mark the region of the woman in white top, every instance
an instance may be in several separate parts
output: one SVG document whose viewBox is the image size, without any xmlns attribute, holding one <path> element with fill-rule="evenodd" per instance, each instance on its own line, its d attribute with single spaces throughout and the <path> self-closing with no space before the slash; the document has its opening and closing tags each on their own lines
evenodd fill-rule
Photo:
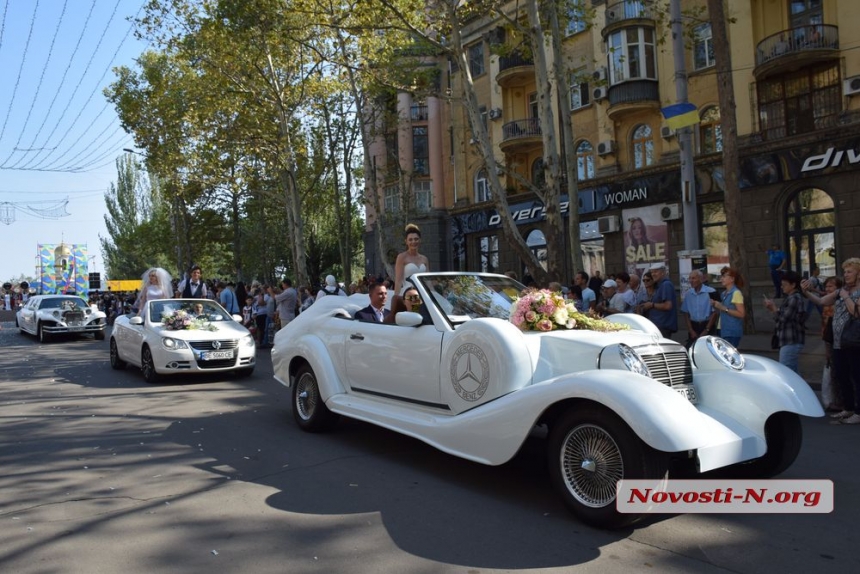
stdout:
<svg viewBox="0 0 860 574">
<path fill-rule="evenodd" d="M 138 304 L 139 314 L 142 315 L 147 301 L 171 298 L 173 293 L 172 286 L 172 279 L 169 273 L 161 268 L 150 268 L 142 277 L 142 286 Z"/>
<path fill-rule="evenodd" d="M 404 287 L 404 281 L 410 277 L 413 273 L 430 271 L 429 261 L 426 256 L 422 255 L 418 252 L 421 240 L 421 233 L 417 225 L 409 223 L 405 229 L 405 241 L 407 250 L 398 255 L 395 264 L 395 292 L 400 294 Z"/>
</svg>

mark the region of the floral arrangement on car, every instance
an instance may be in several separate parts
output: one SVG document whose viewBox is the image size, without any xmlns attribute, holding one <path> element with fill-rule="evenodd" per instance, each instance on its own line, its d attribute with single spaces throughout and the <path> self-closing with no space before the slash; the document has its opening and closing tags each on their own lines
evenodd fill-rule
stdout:
<svg viewBox="0 0 860 574">
<path fill-rule="evenodd" d="M 509 320 L 522 331 L 549 331 L 563 329 L 572 329 L 589 330 L 605 332 L 625 330 L 629 329 L 629 325 L 614 323 L 600 318 L 594 315 L 580 312 L 576 309 L 573 303 L 566 301 L 560 292 L 552 292 L 546 289 L 531 289 L 524 292 L 522 296 L 513 299 L 513 305 Z"/>
<path fill-rule="evenodd" d="M 165 312 L 162 315 L 162 326 L 167 330 L 197 330 L 216 331 L 219 329 L 210 323 L 207 319 L 200 317 L 196 317 L 183 310 Z"/>
</svg>

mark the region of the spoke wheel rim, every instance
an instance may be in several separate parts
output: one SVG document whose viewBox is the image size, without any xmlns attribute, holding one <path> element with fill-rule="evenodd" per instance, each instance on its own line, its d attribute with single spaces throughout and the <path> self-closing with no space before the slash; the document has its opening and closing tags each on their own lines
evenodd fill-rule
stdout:
<svg viewBox="0 0 860 574">
<path fill-rule="evenodd" d="M 110 359 L 112 365 L 116 365 L 118 357 L 118 352 L 115 341 L 111 339 L 110 350 Z"/>
<path fill-rule="evenodd" d="M 142 369 L 144 373 L 144 377 L 148 379 L 153 375 L 154 371 L 154 365 L 152 357 L 151 352 L 147 347 L 143 352 Z"/>
<path fill-rule="evenodd" d="M 295 406 L 301 419 L 307 421 L 312 418 L 316 408 L 318 397 L 319 397 L 315 379 L 310 373 L 304 373 L 298 380 L 296 384 L 296 395 Z"/>
<path fill-rule="evenodd" d="M 570 493 L 579 503 L 592 508 L 601 508 L 613 503 L 616 496 L 616 482 L 624 477 L 624 465 L 621 451 L 614 439 L 601 427 L 589 424 L 583 424 L 574 428 L 566 435 L 561 448 L 559 461 L 565 486 Z"/>
</svg>

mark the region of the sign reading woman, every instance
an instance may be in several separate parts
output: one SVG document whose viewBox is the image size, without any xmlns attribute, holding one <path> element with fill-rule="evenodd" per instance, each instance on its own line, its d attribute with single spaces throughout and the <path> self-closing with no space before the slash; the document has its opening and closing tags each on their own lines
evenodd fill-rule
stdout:
<svg viewBox="0 0 860 574">
<path fill-rule="evenodd" d="M 651 269 L 654 264 L 659 263 L 668 264 L 668 249 L 667 242 L 668 234 L 667 225 L 660 216 L 662 205 L 655 205 L 625 210 L 623 213 L 624 225 L 625 257 L 625 266 L 628 273 L 635 273 L 641 276 L 643 272 Z"/>
</svg>

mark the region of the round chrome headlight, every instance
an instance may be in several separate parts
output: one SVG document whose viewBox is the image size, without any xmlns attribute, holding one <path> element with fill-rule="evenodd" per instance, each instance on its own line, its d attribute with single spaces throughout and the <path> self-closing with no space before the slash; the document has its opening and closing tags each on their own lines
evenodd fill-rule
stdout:
<svg viewBox="0 0 860 574">
<path fill-rule="evenodd" d="M 730 343 L 722 338 L 710 336 L 706 340 L 707 346 L 714 357 L 721 363 L 727 367 L 739 371 L 744 368 L 744 359 L 740 352 Z"/>
<path fill-rule="evenodd" d="M 186 343 L 181 340 L 168 337 L 163 337 L 161 342 L 164 347 L 169 350 L 182 349 L 188 348 Z"/>
<path fill-rule="evenodd" d="M 651 376 L 649 369 L 639 354 L 632 348 L 621 342 L 618 346 L 619 355 L 623 363 L 630 371 L 650 378 Z"/>
</svg>

